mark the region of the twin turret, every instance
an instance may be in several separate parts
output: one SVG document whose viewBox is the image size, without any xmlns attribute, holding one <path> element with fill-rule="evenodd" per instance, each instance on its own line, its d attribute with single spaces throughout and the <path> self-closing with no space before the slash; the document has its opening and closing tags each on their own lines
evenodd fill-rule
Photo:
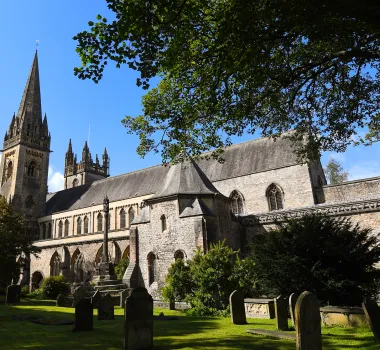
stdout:
<svg viewBox="0 0 380 350">
<path fill-rule="evenodd" d="M 65 171 L 64 175 L 65 179 L 65 189 L 76 187 L 81 185 L 88 184 L 92 182 L 109 176 L 109 166 L 110 160 L 106 148 L 104 150 L 103 157 L 102 155 L 103 164 L 101 165 L 99 161 L 98 155 L 96 155 L 95 162 L 93 160 L 86 140 L 82 152 L 82 158 L 80 162 L 77 161 L 77 156 L 73 153 L 72 148 L 72 143 L 70 138 L 67 152 L 65 158 Z"/>
</svg>

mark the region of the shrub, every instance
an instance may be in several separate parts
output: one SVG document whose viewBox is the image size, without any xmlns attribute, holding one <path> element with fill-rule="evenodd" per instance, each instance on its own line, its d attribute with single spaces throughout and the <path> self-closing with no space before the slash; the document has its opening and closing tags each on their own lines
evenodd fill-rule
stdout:
<svg viewBox="0 0 380 350">
<path fill-rule="evenodd" d="M 255 263 L 261 286 L 265 293 L 274 296 L 281 294 L 288 295 L 294 292 L 300 292 L 308 290 L 316 294 L 322 304 L 339 305 L 359 305 L 365 297 L 373 297 L 379 292 L 380 271 L 374 267 L 380 260 L 380 246 L 377 236 L 371 234 L 370 229 L 362 229 L 357 225 L 352 224 L 350 220 L 346 218 L 336 219 L 315 214 L 311 214 L 298 219 L 289 219 L 282 223 L 277 223 L 277 228 L 265 234 L 254 237 L 252 247 L 252 258 Z"/>
<path fill-rule="evenodd" d="M 118 279 L 122 279 L 127 268 L 129 264 L 129 259 L 123 259 L 125 258 L 121 259 L 118 265 L 116 266 L 115 267 L 115 272 L 117 276 Z"/>
<path fill-rule="evenodd" d="M 44 299 L 44 297 L 42 289 L 40 288 L 41 289 L 37 289 L 31 292 L 26 295 L 26 298 L 40 300 Z"/>
<path fill-rule="evenodd" d="M 29 294 L 29 286 L 25 285 L 21 288 L 21 297 L 24 298 Z"/>
<path fill-rule="evenodd" d="M 70 285 L 65 279 L 63 276 L 51 276 L 53 277 L 49 277 L 45 278 L 42 284 L 41 288 L 43 296 L 47 299 L 56 299 L 59 294 L 68 295 L 70 292 Z"/>
</svg>

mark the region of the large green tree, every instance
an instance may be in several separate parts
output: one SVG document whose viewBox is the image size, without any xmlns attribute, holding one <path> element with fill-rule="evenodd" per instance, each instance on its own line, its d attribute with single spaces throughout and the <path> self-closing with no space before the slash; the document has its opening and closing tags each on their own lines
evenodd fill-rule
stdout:
<svg viewBox="0 0 380 350">
<path fill-rule="evenodd" d="M 325 174 L 327 179 L 328 179 L 329 184 L 338 184 L 344 182 L 348 180 L 348 172 L 344 171 L 342 166 L 340 162 L 333 158 L 330 158 L 330 159 L 325 168 L 324 169 Z"/>
<path fill-rule="evenodd" d="M 219 150 L 231 143 L 231 136 L 259 130 L 263 135 L 278 135 L 292 129 L 297 130 L 288 137 L 300 141 L 306 133 L 308 142 L 298 142 L 300 155 L 314 157 L 322 150 L 344 151 L 352 141 L 357 127 L 368 127 L 370 132 L 363 141 L 369 143 L 379 140 L 380 121 L 379 115 L 380 91 L 380 2 L 376 0 L 259 0 L 106 0 L 111 13 L 111 22 L 100 14 L 95 22 L 89 22 L 90 29 L 76 35 L 77 49 L 82 61 L 82 67 L 75 68 L 75 74 L 82 79 L 90 78 L 97 82 L 102 78 L 105 66 L 112 60 L 118 66 L 125 64 L 141 73 L 136 83 L 148 89 L 150 77 L 161 76 L 161 82 L 143 97 L 143 115 L 127 116 L 123 122 L 129 132 L 137 134 L 140 138 L 138 153 L 143 156 L 150 151 L 161 152 L 164 161 L 175 159 L 180 154 L 196 155 L 209 149 Z"/>
<path fill-rule="evenodd" d="M 33 254 L 36 255 L 41 249 L 33 245 L 32 242 L 34 238 L 31 232 L 32 232 L 27 222 L 24 217 L 14 212 L 11 205 L 7 203 L 6 199 L 0 195 L 0 284 L 6 285 L 10 283 L 12 279 L 17 282 L 19 275 L 20 269 L 28 265 L 28 257 Z"/>
</svg>

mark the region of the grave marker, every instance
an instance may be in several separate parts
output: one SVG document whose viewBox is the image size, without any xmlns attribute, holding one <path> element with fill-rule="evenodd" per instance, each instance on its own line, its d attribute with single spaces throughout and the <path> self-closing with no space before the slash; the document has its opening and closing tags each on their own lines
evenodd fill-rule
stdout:
<svg viewBox="0 0 380 350">
<path fill-rule="evenodd" d="M 292 293 L 289 298 L 289 306 L 290 316 L 293 327 L 295 327 L 295 307 L 297 300 L 299 296 L 297 293 Z"/>
<path fill-rule="evenodd" d="M 98 307 L 98 303 L 101 299 L 102 297 L 100 292 L 98 291 L 100 290 L 96 290 L 96 291 L 91 298 L 91 303 L 93 304 L 93 308 L 97 308 Z"/>
<path fill-rule="evenodd" d="M 107 294 L 100 299 L 97 306 L 98 310 L 98 320 L 114 320 L 114 302 L 110 294 L 107 293 Z"/>
<path fill-rule="evenodd" d="M 286 300 L 281 296 L 281 295 L 274 299 L 275 310 L 276 320 L 276 328 L 279 330 L 284 331 L 288 330 L 288 313 Z"/>
<path fill-rule="evenodd" d="M 59 294 L 56 300 L 56 306 L 61 307 L 65 307 L 66 305 L 65 298 L 63 294 Z"/>
<path fill-rule="evenodd" d="M 75 316 L 74 327 L 73 331 L 91 331 L 93 328 L 93 306 L 90 300 L 88 299 L 81 299 L 77 304 L 75 308 Z"/>
<path fill-rule="evenodd" d="M 380 342 L 380 309 L 376 302 L 372 300 L 368 300 L 364 302 L 363 301 L 362 305 L 365 315 L 372 331 L 374 335 L 376 342 Z"/>
<path fill-rule="evenodd" d="M 20 303 L 21 287 L 20 285 L 9 285 L 7 288 L 6 303 L 10 303 L 8 304 L 15 303 Z"/>
<path fill-rule="evenodd" d="M 242 292 L 236 290 L 231 293 L 231 294 L 229 298 L 231 315 L 231 320 L 233 324 L 242 325 L 242 324 L 246 324 L 246 318 L 244 302 L 244 296 Z"/>
<path fill-rule="evenodd" d="M 80 301 L 85 298 L 85 290 L 82 286 L 78 286 L 80 287 L 76 288 L 73 294 L 74 299 L 73 300 L 73 306 L 76 307 L 79 302 Z"/>
</svg>

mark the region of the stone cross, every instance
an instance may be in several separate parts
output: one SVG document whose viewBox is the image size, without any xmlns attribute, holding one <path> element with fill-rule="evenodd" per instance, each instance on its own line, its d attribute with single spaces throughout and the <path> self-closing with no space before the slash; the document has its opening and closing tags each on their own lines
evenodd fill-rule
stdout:
<svg viewBox="0 0 380 350">
<path fill-rule="evenodd" d="M 297 301 L 295 310 L 296 332 L 296 350 L 322 350 L 321 322 L 320 315 L 319 305 L 317 297 L 312 292 L 304 291 L 299 297 Z"/>
<path fill-rule="evenodd" d="M 21 287 L 21 286 L 16 284 L 12 284 L 7 287 L 6 302 L 7 303 L 11 304 L 12 303 L 20 303 Z"/>
<path fill-rule="evenodd" d="M 275 310 L 276 320 L 276 328 L 279 330 L 284 331 L 288 330 L 288 313 L 286 299 L 284 299 L 281 295 L 274 299 Z"/>
<path fill-rule="evenodd" d="M 233 324 L 242 325 L 242 324 L 246 324 L 246 318 L 244 302 L 244 296 L 242 292 L 236 290 L 231 293 L 229 299 L 231 315 L 231 320 Z"/>
<path fill-rule="evenodd" d="M 363 301 L 362 306 L 365 314 L 369 325 L 374 335 L 375 339 L 376 342 L 380 342 L 380 309 L 376 302 L 372 300 L 368 300 L 364 302 Z"/>
<path fill-rule="evenodd" d="M 73 294 L 74 299 L 73 300 L 73 306 L 76 307 L 79 302 L 80 301 L 85 298 L 85 290 L 82 286 L 78 286 L 80 287 L 76 288 Z"/>
<path fill-rule="evenodd" d="M 299 296 L 297 293 L 292 293 L 289 298 L 289 306 L 290 316 L 293 327 L 295 327 L 295 307 L 297 300 Z"/>
<path fill-rule="evenodd" d="M 98 291 L 100 290 L 96 290 L 96 291 L 91 298 L 91 303 L 93 304 L 93 308 L 97 308 L 98 307 L 98 303 L 101 299 L 102 297 L 100 292 Z"/>
<path fill-rule="evenodd" d="M 148 350 L 153 348 L 153 300 L 151 296 L 144 287 L 140 287 L 133 290 L 131 294 L 126 301 L 125 305 L 124 342 L 124 350 Z"/>
<path fill-rule="evenodd" d="M 88 299 L 81 299 L 75 307 L 75 314 L 74 327 L 73 331 L 91 331 L 93 328 L 93 307 L 91 301 Z"/>
<path fill-rule="evenodd" d="M 114 320 L 114 302 L 110 294 L 107 293 L 107 294 L 100 299 L 97 306 L 98 310 L 98 320 Z"/>
</svg>

